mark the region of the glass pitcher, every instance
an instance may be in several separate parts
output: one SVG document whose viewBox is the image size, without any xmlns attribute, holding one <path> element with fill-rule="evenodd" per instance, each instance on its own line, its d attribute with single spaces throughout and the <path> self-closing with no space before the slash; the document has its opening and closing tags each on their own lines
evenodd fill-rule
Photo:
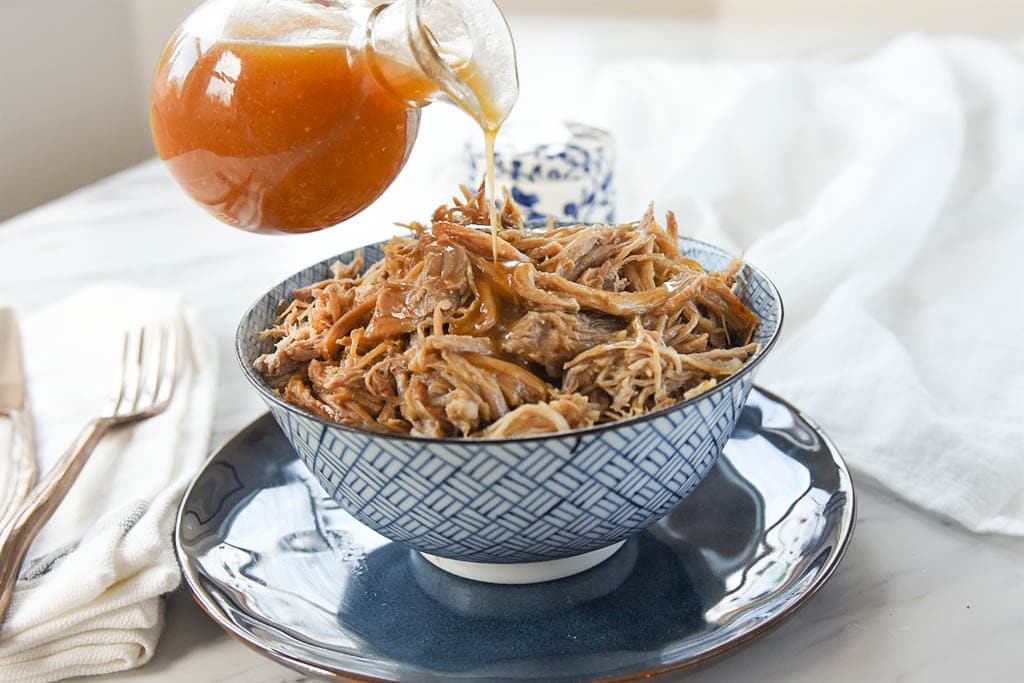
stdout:
<svg viewBox="0 0 1024 683">
<path fill-rule="evenodd" d="M 440 99 L 461 107 L 492 135 L 507 117 L 519 93 L 513 42 L 504 18 L 492 0 L 400 0 L 379 4 L 364 0 L 209 0 L 188 17 L 171 38 L 156 69 L 151 91 L 151 124 L 156 150 L 184 191 L 219 219 L 241 229 L 258 232 L 306 232 L 338 224 L 371 204 L 401 171 L 416 138 L 420 107 Z"/>
</svg>

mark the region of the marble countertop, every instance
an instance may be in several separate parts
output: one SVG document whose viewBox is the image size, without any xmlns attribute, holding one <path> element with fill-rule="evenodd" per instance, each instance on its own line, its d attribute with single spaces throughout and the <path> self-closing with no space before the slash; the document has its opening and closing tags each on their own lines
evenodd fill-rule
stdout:
<svg viewBox="0 0 1024 683">
<path fill-rule="evenodd" d="M 424 118 L 420 141 L 404 173 L 375 205 L 343 226 L 310 235 L 279 238 L 252 235 L 225 228 L 187 201 L 158 162 L 146 163 L 0 225 L 0 303 L 23 314 L 77 287 L 107 279 L 147 286 L 183 290 L 196 307 L 201 324 L 215 338 L 219 359 L 219 394 L 210 447 L 217 447 L 265 410 L 236 367 L 232 349 L 235 325 L 247 306 L 271 284 L 323 257 L 392 235 L 394 219 L 422 217 L 461 180 L 452 162 L 438 151 L 453 148 L 450 137 L 474 132 L 468 121 L 456 121 L 448 111 L 428 111 Z M 860 501 L 857 528 L 845 561 L 818 595 L 775 631 L 700 671 L 664 677 L 703 683 L 746 681 L 851 681 L 940 683 L 966 680 L 1017 681 L 1024 675 L 1024 540 L 974 535 L 922 513 L 855 477 Z M 155 658 L 140 669 L 109 677 L 122 683 L 296 682 L 306 679 L 236 642 L 201 612 L 184 588 L 168 597 L 165 628 Z"/>
</svg>

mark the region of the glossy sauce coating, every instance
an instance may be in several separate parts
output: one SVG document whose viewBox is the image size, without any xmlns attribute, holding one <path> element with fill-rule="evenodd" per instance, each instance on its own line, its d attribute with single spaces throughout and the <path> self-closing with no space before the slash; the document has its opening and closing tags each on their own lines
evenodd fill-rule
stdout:
<svg viewBox="0 0 1024 683">
<path fill-rule="evenodd" d="M 158 66 L 151 95 L 151 126 L 157 150 L 182 188 L 216 217 L 236 227 L 258 232 L 307 232 L 336 224 L 367 207 L 385 190 L 404 165 L 416 136 L 420 112 L 382 86 L 373 74 L 363 54 L 341 45 L 277 45 L 253 42 L 218 42 L 199 55 L 193 42 L 179 37 L 171 41 Z"/>
<path fill-rule="evenodd" d="M 473 265 L 473 275 L 476 289 L 479 295 L 466 312 L 453 323 L 451 333 L 490 338 L 494 357 L 536 370 L 536 366 L 512 354 L 506 353 L 502 347 L 509 330 L 530 307 L 516 293 L 513 281 L 515 269 L 524 264 L 513 261 L 482 261 Z"/>
</svg>

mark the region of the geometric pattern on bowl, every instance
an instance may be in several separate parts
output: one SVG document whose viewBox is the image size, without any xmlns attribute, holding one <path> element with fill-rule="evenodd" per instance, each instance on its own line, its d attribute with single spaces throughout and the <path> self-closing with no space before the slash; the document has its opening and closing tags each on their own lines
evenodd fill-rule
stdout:
<svg viewBox="0 0 1024 683">
<path fill-rule="evenodd" d="M 783 310 L 776 287 L 759 271 L 746 264 L 739 274 L 737 294 L 762 320 L 754 338 L 763 348 L 741 371 L 700 396 L 640 417 L 569 432 L 507 439 L 438 439 L 368 432 L 327 421 L 283 401 L 251 366 L 256 357 L 272 348 L 272 340 L 259 340 L 293 290 L 329 276 L 328 265 L 338 259 L 349 261 L 353 251 L 309 267 L 278 285 L 253 305 L 239 326 L 236 347 L 246 377 L 256 386 L 291 445 L 322 486 L 350 514 L 385 537 L 430 554 L 466 561 L 500 563 L 533 562 L 583 554 L 629 538 L 657 521 L 695 487 L 716 462 L 737 421 L 753 383 L 756 367 L 777 338 Z M 731 258 L 722 249 L 683 238 L 680 250 L 710 270 L 724 269 Z M 367 264 L 380 259 L 382 243 L 363 248 Z"/>
</svg>

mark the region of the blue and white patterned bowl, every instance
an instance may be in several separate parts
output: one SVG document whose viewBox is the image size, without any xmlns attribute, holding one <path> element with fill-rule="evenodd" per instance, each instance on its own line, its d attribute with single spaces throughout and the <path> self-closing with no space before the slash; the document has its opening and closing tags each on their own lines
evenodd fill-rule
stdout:
<svg viewBox="0 0 1024 683">
<path fill-rule="evenodd" d="M 746 264 L 738 275 L 738 295 L 762 320 L 754 339 L 762 348 L 740 371 L 700 396 L 639 417 L 562 433 L 502 439 L 428 438 L 370 432 L 333 423 L 283 401 L 253 368 L 255 357 L 272 349 L 273 341 L 259 339 L 294 290 L 329 277 L 329 263 L 354 257 L 353 251 L 320 262 L 278 284 L 256 302 L 244 316 L 237 331 L 236 352 L 246 377 L 255 386 L 293 447 L 324 489 L 350 514 L 385 537 L 410 546 L 444 569 L 470 578 L 507 583 L 522 583 L 558 578 L 592 566 L 612 554 L 623 541 L 657 521 L 698 485 L 719 457 L 734 428 L 753 383 L 756 368 L 775 343 L 782 320 L 782 301 L 774 284 L 758 269 Z M 684 238 L 681 251 L 713 271 L 725 268 L 731 256 L 716 247 Z M 368 264 L 381 258 L 383 242 L 363 249 Z"/>
</svg>

